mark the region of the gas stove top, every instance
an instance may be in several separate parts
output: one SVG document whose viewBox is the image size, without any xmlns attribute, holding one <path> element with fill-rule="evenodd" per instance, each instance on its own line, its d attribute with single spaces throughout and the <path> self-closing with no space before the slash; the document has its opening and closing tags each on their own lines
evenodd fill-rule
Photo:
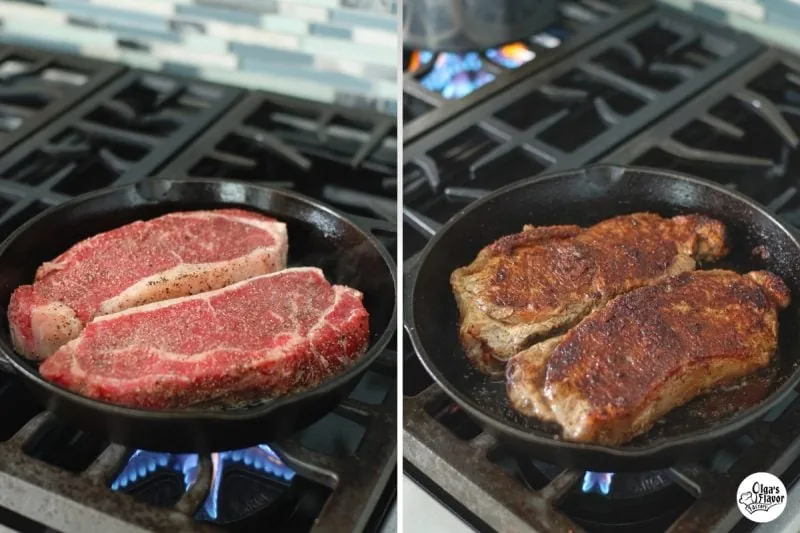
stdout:
<svg viewBox="0 0 800 533">
<path fill-rule="evenodd" d="M 405 50 L 403 88 L 404 124 L 403 133 L 405 142 L 410 142 L 478 103 L 557 61 L 652 7 L 650 2 L 626 0 L 577 0 L 559 3 L 556 19 L 544 30 L 531 36 L 523 42 L 508 43 L 488 50 L 465 53 L 432 52 L 425 50 Z"/>
<path fill-rule="evenodd" d="M 0 525 L 23 531 L 220 531 L 241 532 L 270 530 L 298 532 L 379 531 L 395 499 L 396 431 L 396 352 L 387 349 L 359 382 L 350 397 L 319 422 L 282 441 L 212 455 L 164 454 L 125 448 L 69 426 L 43 411 L 12 374 L 0 374 L 0 452 Z M 293 189 L 335 208 L 378 237 L 393 252 L 396 248 L 396 147 L 394 119 L 376 114 L 142 71 L 111 68 L 118 75 L 54 118 L 42 122 L 12 148 L 0 137 L 0 236 L 4 238 L 31 217 L 50 206 L 98 188 L 128 183 L 151 177 L 224 177 Z"/>
<path fill-rule="evenodd" d="M 727 73 L 756 53 L 758 46 L 750 38 L 700 23 L 679 12 L 664 9 L 648 13 L 551 67 L 527 78 L 497 96 L 457 116 L 433 132 L 404 147 L 404 202 L 405 212 L 404 253 L 407 257 L 419 251 L 431 234 L 431 224 L 443 223 L 484 192 L 544 171 L 553 171 L 579 166 L 595 160 L 610 149 Z"/>
<path fill-rule="evenodd" d="M 763 52 L 748 38 L 718 29 L 665 9 L 647 13 L 565 59 L 530 76 L 483 103 L 458 114 L 431 133 L 418 138 L 404 150 L 405 175 L 404 252 L 408 264 L 443 223 L 469 203 L 499 187 L 533 175 L 600 162 L 676 169 L 717 181 L 752 196 L 793 224 L 800 225 L 800 185 L 796 172 L 800 127 L 800 59 L 774 49 Z M 514 452 L 476 426 L 425 373 L 406 336 L 404 359 L 404 449 L 406 473 L 477 531 L 549 531 L 638 532 L 753 531 L 755 524 L 742 519 L 735 505 L 735 492 L 741 478 L 758 470 L 779 473 L 789 490 L 800 480 L 800 403 L 796 392 L 748 434 L 706 457 L 657 472 L 618 473 L 566 470 Z"/>
</svg>

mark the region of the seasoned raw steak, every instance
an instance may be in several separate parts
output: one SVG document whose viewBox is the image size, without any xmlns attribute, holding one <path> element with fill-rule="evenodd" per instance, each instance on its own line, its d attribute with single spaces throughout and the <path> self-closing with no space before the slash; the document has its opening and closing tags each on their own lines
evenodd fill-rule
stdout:
<svg viewBox="0 0 800 533">
<path fill-rule="evenodd" d="M 695 261 L 713 261 L 726 254 L 725 227 L 718 221 L 699 215 L 682 216 L 666 219 L 648 212 L 610 218 L 586 229 L 577 226 L 527 227 L 520 233 L 504 237 L 483 249 L 472 264 L 455 270 L 450 278 L 461 316 L 460 339 L 473 364 L 487 374 L 502 374 L 505 362 L 522 349 L 561 332 L 616 296 L 664 277 L 695 269 Z"/>
<path fill-rule="evenodd" d="M 154 302 L 219 288 L 244 279 L 285 268 L 288 243 L 285 225 L 269 217 L 237 209 L 173 213 L 145 222 L 139 221 L 95 236 L 80 242 L 52 261 L 45 263 L 37 270 L 33 284 L 19 287 L 12 296 L 8 310 L 12 338 L 18 352 L 34 360 L 42 360 L 68 341 L 76 337 L 84 326 L 95 317 Z"/>
<path fill-rule="evenodd" d="M 565 335 L 533 346 L 512 358 L 507 366 L 507 388 L 511 404 L 522 413 L 559 423 L 569 440 L 616 444 L 623 443 L 646 431 L 663 415 L 723 382 L 742 377 L 768 365 L 777 347 L 778 331 L 777 311 L 789 305 L 789 289 L 779 277 L 763 270 L 743 276 L 725 269 L 685 273 L 619 297 L 589 316 Z"/>
<path fill-rule="evenodd" d="M 212 401 L 227 403 L 279 395 L 314 385 L 347 366 L 366 351 L 369 334 L 368 314 L 362 303 L 362 293 L 347 287 L 330 285 L 317 268 L 293 268 L 243 281 L 218 290 L 152 304 L 97 318 L 86 327 L 79 337 L 61 348 L 39 367 L 43 377 L 85 396 L 113 403 L 151 409 L 182 407 Z"/>
</svg>

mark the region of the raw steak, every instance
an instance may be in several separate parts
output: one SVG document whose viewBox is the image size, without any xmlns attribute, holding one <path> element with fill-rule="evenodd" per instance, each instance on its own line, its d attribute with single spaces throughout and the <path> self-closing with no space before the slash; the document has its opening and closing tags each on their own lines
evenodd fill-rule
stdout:
<svg viewBox="0 0 800 533">
<path fill-rule="evenodd" d="M 108 402 L 148 409 L 176 408 L 212 401 L 226 404 L 283 394 L 312 386 L 343 369 L 366 351 L 369 334 L 369 316 L 362 304 L 362 293 L 347 287 L 330 285 L 317 268 L 293 268 L 243 281 L 219 290 L 148 305 L 97 318 L 87 326 L 79 337 L 61 348 L 40 366 L 40 372 L 46 379 L 86 396 Z"/>
<path fill-rule="evenodd" d="M 77 336 L 85 325 L 95 317 L 154 302 L 219 288 L 255 276 L 285 268 L 288 242 L 285 224 L 268 217 L 238 209 L 173 213 L 146 222 L 138 221 L 82 241 L 52 261 L 45 263 L 37 270 L 33 284 L 19 287 L 11 297 L 8 313 L 13 341 L 18 352 L 34 360 L 44 359 L 65 343 Z"/>
</svg>

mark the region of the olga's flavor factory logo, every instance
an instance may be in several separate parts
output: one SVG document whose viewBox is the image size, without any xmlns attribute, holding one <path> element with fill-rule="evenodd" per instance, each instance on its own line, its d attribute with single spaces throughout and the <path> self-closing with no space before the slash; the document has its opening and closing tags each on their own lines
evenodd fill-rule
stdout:
<svg viewBox="0 0 800 533">
<path fill-rule="evenodd" d="M 741 513 L 749 520 L 760 523 L 770 522 L 779 517 L 786 507 L 787 492 L 784 485 L 778 477 L 766 472 L 759 472 L 750 475 L 741 482 L 737 491 L 737 504 Z"/>
</svg>

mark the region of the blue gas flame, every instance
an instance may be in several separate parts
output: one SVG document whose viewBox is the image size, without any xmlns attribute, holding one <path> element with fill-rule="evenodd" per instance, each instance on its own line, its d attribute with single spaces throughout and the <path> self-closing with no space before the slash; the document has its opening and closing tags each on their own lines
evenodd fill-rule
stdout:
<svg viewBox="0 0 800 533">
<path fill-rule="evenodd" d="M 283 482 L 291 482 L 295 474 L 269 446 L 263 444 L 246 449 L 222 452 L 212 454 L 212 473 L 211 488 L 198 515 L 204 514 L 212 520 L 217 519 L 220 487 L 223 471 L 228 464 L 240 463 Z M 137 450 L 131 456 L 128 462 L 111 485 L 112 490 L 121 490 L 147 477 L 158 469 L 170 469 L 183 473 L 184 491 L 197 481 L 199 462 L 199 456 L 195 454 L 172 454 Z"/>
<path fill-rule="evenodd" d="M 480 55 L 476 52 L 458 53 L 442 52 L 437 55 L 434 64 L 429 73 L 420 80 L 421 84 L 430 91 L 440 93 L 445 99 L 458 99 L 464 97 L 478 88 L 494 80 L 495 76 L 486 70 Z"/>
<path fill-rule="evenodd" d="M 582 486 L 582 493 L 596 492 L 598 491 L 604 495 L 608 495 L 610 492 L 614 473 L 600 473 L 587 471 L 584 475 Z"/>
</svg>

